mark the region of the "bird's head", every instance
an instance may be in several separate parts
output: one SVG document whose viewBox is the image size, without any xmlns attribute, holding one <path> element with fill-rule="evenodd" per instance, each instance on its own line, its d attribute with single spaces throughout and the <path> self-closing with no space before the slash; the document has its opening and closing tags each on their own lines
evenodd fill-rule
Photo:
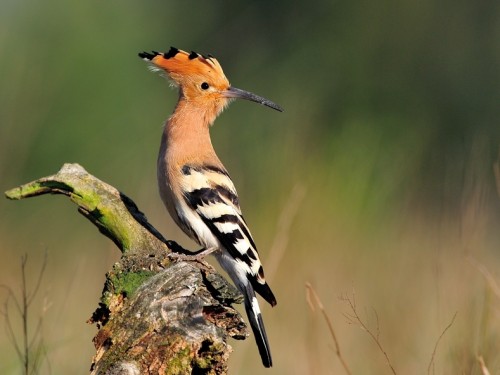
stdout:
<svg viewBox="0 0 500 375">
<path fill-rule="evenodd" d="M 210 55 L 206 56 L 201 55 L 195 52 L 188 53 L 173 47 L 171 47 L 169 51 L 164 53 L 155 52 L 149 53 L 145 52 L 139 53 L 139 57 L 151 63 L 152 70 L 165 72 L 175 85 L 179 87 L 181 96 L 185 100 L 189 102 L 193 105 L 211 112 L 216 116 L 227 106 L 232 99 L 240 98 L 256 102 L 279 111 L 283 111 L 281 107 L 274 103 L 264 98 L 249 92 L 232 87 L 225 75 L 218 61 Z"/>
</svg>

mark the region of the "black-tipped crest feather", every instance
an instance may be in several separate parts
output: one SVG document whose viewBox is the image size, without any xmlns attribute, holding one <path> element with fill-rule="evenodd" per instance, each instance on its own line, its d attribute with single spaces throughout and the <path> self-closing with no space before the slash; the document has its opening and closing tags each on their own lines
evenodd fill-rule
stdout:
<svg viewBox="0 0 500 375">
<path fill-rule="evenodd" d="M 138 56 L 143 59 L 151 61 L 158 53 L 154 51 L 151 52 L 153 52 L 152 54 L 144 51 L 145 52 L 142 52 L 138 53 Z"/>
<path fill-rule="evenodd" d="M 162 55 L 166 59 L 168 59 L 174 57 L 179 53 L 179 49 L 178 49 L 174 47 L 170 47 L 170 50 Z"/>
</svg>

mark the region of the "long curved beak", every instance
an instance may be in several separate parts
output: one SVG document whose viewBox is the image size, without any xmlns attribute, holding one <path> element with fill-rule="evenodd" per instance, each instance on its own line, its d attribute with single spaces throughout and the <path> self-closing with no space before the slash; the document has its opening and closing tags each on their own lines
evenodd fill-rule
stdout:
<svg viewBox="0 0 500 375">
<path fill-rule="evenodd" d="M 247 91 L 243 90 L 234 87 L 230 87 L 222 93 L 224 97 L 229 98 L 234 98 L 243 99 L 255 102 L 276 110 L 283 113 L 283 108 L 271 101 L 262 97 Z"/>
</svg>

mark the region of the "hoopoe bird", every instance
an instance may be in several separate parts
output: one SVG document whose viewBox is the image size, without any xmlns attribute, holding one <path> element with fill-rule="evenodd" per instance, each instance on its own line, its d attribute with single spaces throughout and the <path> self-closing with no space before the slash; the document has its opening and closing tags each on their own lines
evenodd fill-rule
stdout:
<svg viewBox="0 0 500 375">
<path fill-rule="evenodd" d="M 281 112 L 282 108 L 273 102 L 252 93 L 232 87 L 217 60 L 212 55 L 204 56 L 194 52 L 189 53 L 172 47 L 168 52 L 139 53 L 139 57 L 151 63 L 151 70 L 163 72 L 179 90 L 179 98 L 174 111 L 167 121 L 163 131 L 157 165 L 158 184 L 161 197 L 168 211 L 178 226 L 192 239 L 202 246 L 202 250 L 192 254 L 203 256 L 213 253 L 245 298 L 245 308 L 264 366 L 272 367 L 272 360 L 269 344 L 255 291 L 274 307 L 277 300 L 265 280 L 263 269 L 256 246 L 242 214 L 236 189 L 227 171 L 216 154 L 212 145 L 209 130 L 216 118 L 231 101 L 237 98 L 244 99 L 259 103 Z"/>
</svg>

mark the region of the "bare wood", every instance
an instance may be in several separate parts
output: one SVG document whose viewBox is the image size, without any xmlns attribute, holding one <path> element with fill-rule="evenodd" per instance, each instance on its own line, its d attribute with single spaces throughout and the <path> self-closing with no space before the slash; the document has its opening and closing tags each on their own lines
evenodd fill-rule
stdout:
<svg viewBox="0 0 500 375">
<path fill-rule="evenodd" d="M 227 343 L 227 337 L 243 339 L 249 335 L 241 316 L 230 304 L 242 302 L 242 297 L 237 290 L 208 265 L 202 262 L 172 262 L 168 256 L 172 249 L 185 251 L 173 241 L 167 241 L 148 221 L 132 200 L 113 187 L 94 177 L 78 164 L 65 164 L 58 173 L 23 185 L 5 192 L 7 198 L 15 200 L 47 194 L 64 194 L 78 205 L 78 211 L 95 225 L 121 249 L 122 257 L 107 274 L 104 289 L 99 306 L 89 321 L 96 324 L 99 330 L 94 339 L 96 351 L 91 368 L 91 374 L 192 374 L 199 370 L 205 374 L 225 374 L 231 348 Z"/>
</svg>

